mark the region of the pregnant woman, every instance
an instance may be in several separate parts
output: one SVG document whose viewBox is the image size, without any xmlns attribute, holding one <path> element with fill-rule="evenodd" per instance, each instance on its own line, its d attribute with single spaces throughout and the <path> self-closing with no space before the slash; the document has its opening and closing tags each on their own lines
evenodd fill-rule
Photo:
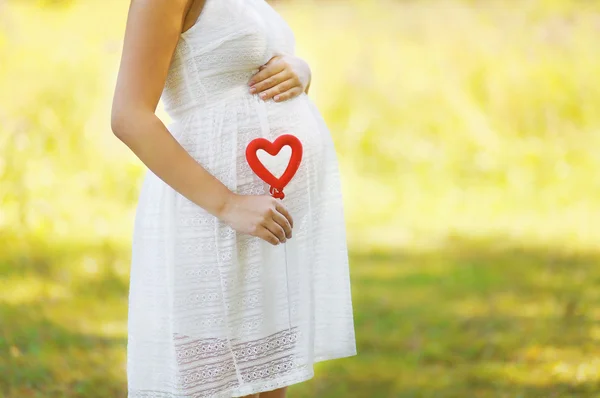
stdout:
<svg viewBox="0 0 600 398">
<path fill-rule="evenodd" d="M 140 194 L 134 226 L 129 298 L 127 365 L 129 398 L 264 397 L 285 397 L 287 386 L 311 379 L 315 362 L 350 356 L 356 353 L 347 251 L 338 166 L 330 132 L 307 93 L 311 73 L 305 62 L 294 56 L 294 36 L 287 23 L 263 0 L 132 0 L 129 10 L 122 57 L 112 108 L 112 130 L 147 167 Z M 304 149 L 301 164 L 281 200 L 269 196 L 269 187 L 251 171 L 244 155 L 249 142 L 260 137 L 272 141 L 286 133 L 299 138 Z M 275 174 L 281 174 L 289 162 L 289 152 L 262 161 Z M 154 113 L 161 98 L 171 121 L 166 127 Z"/>
</svg>

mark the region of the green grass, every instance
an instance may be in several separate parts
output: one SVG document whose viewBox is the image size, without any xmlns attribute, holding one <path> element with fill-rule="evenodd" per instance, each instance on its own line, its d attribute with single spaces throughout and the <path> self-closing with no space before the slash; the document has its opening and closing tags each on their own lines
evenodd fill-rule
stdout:
<svg viewBox="0 0 600 398">
<path fill-rule="evenodd" d="M 290 388 L 290 397 L 300 397 L 595 397 L 600 390 L 598 346 L 600 339 L 599 313 L 600 293 L 594 288 L 600 281 L 600 253 L 570 253 L 544 247 L 530 247 L 515 243 L 505 235 L 480 241 L 452 238 L 440 249 L 428 251 L 395 250 L 355 253 L 351 256 L 356 326 L 359 353 L 357 357 L 318 364 L 316 379 Z M 71 247 L 38 249 L 38 259 L 2 258 L 0 271 L 5 275 L 0 296 L 0 319 L 4 319 L 0 343 L 0 390 L 8 397 L 94 397 L 125 396 L 123 363 L 125 351 L 126 281 L 113 264 L 127 257 L 125 250 L 115 252 L 103 246 Z M 29 294 L 18 294 L 24 288 Z"/>
<path fill-rule="evenodd" d="M 333 133 L 342 172 L 350 246 L 358 356 L 319 364 L 314 380 L 291 387 L 289 397 L 582 398 L 600 397 L 600 228 L 600 181 L 599 177 L 600 109 L 600 1 L 531 0 L 509 7 L 500 0 L 482 2 L 465 0 L 308 2 L 278 2 L 278 7 L 297 33 L 298 53 L 309 61 L 314 73 L 311 92 Z M 128 2 L 110 1 L 0 2 L 0 397 L 125 397 L 126 321 L 130 234 L 143 165 L 110 133 L 109 114 Z"/>
</svg>

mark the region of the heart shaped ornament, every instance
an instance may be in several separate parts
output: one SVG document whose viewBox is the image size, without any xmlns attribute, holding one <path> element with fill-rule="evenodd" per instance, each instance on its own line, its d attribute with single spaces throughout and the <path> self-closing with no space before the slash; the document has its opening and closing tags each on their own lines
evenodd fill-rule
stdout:
<svg viewBox="0 0 600 398">
<path fill-rule="evenodd" d="M 285 187 L 291 180 L 299 168 L 302 159 L 303 149 L 301 142 L 298 138 L 290 134 L 285 134 L 278 137 L 272 142 L 264 138 L 256 138 L 249 143 L 246 149 L 246 158 L 249 165 L 253 172 L 266 183 L 270 185 L 270 193 L 274 198 L 283 199 L 286 195 L 282 192 Z M 289 146 L 291 149 L 291 155 L 287 167 L 281 176 L 277 177 L 270 171 L 265 166 L 258 156 L 258 151 L 262 150 L 272 156 L 277 156 L 284 146 Z"/>
</svg>

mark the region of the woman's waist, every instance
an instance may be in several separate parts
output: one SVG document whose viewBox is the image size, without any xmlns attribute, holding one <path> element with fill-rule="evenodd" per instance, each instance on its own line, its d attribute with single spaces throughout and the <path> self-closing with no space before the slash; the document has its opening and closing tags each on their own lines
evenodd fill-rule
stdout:
<svg viewBox="0 0 600 398">
<path fill-rule="evenodd" d="M 190 118 L 195 119 L 199 123 L 206 123 L 208 119 L 212 120 L 211 125 L 216 128 L 214 122 L 218 121 L 217 125 L 234 123 L 240 129 L 252 128 L 259 124 L 264 128 L 275 129 L 300 127 L 301 124 L 312 124 L 312 115 L 306 102 L 308 98 L 304 93 L 286 101 L 276 102 L 272 99 L 266 100 L 261 99 L 258 94 L 250 94 L 248 86 L 239 86 L 222 92 L 211 100 L 203 102 L 193 101 L 181 103 L 177 106 L 169 106 L 165 104 L 165 111 L 174 122 L 187 122 Z M 208 126 L 204 125 L 203 129 Z"/>
<path fill-rule="evenodd" d="M 187 98 L 183 96 L 176 99 L 163 95 L 164 109 L 173 120 L 182 119 L 194 113 L 198 114 L 211 112 L 225 107 L 240 106 L 251 99 L 252 95 L 248 92 L 250 87 L 240 85 L 222 90 L 217 93 L 195 93 Z"/>
<path fill-rule="evenodd" d="M 272 142 L 278 137 L 285 134 L 290 134 L 296 136 L 308 150 L 315 145 L 321 146 L 323 137 L 315 117 L 308 103 L 308 97 L 304 94 L 282 102 L 264 101 L 257 96 L 245 92 L 239 96 L 235 96 L 225 101 L 215 102 L 208 106 L 201 106 L 191 107 L 182 119 L 174 119 L 169 129 L 174 136 L 186 149 L 203 157 L 210 157 L 217 156 L 214 146 L 221 148 L 241 145 L 240 154 L 248 143 L 255 138 L 265 138 Z"/>
</svg>

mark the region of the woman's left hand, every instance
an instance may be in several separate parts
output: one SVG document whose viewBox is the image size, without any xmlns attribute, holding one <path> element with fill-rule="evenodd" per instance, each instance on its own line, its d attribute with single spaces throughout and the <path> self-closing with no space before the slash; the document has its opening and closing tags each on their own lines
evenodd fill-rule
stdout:
<svg viewBox="0 0 600 398">
<path fill-rule="evenodd" d="M 297 96 L 304 92 L 308 92 L 311 79 L 311 73 L 310 68 L 306 62 L 300 58 L 288 55 L 280 55 L 272 57 L 265 65 L 260 67 L 258 72 L 249 80 L 250 94 L 259 94 L 261 99 L 266 100 L 273 98 L 274 101 L 279 102 L 287 100 Z"/>
</svg>

